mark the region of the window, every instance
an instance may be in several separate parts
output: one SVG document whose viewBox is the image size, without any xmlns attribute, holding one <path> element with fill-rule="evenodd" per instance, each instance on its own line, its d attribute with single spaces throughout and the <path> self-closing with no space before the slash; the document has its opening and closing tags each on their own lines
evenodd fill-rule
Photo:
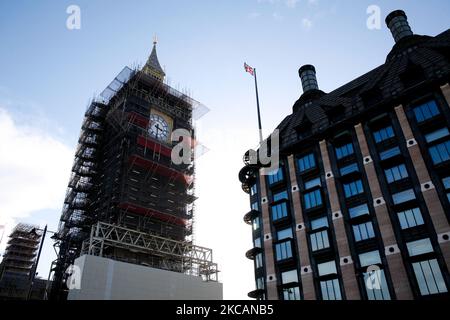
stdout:
<svg viewBox="0 0 450 320">
<path fill-rule="evenodd" d="M 400 148 L 398 147 L 395 147 L 388 149 L 379 153 L 380 157 L 381 160 L 385 160 L 393 157 L 400 154 Z"/>
<path fill-rule="evenodd" d="M 300 292 L 299 287 L 293 287 L 291 288 L 284 288 L 282 289 L 283 295 L 283 299 L 286 300 L 300 300 Z"/>
<path fill-rule="evenodd" d="M 274 202 L 284 199 L 288 200 L 286 199 L 288 199 L 288 195 L 287 191 L 283 191 L 278 193 L 277 193 L 273 195 L 273 200 Z"/>
<path fill-rule="evenodd" d="M 345 198 L 349 198 L 359 194 L 363 193 L 364 191 L 361 180 L 357 180 L 343 185 L 344 187 Z"/>
<path fill-rule="evenodd" d="M 272 220 L 275 221 L 285 217 L 288 215 L 286 202 L 284 202 L 279 204 L 278 204 L 271 207 L 272 215 Z"/>
<path fill-rule="evenodd" d="M 273 172 L 269 175 L 268 174 L 269 183 L 270 185 L 274 184 L 283 180 L 283 172 L 282 168 L 279 168 L 277 171 Z"/>
<path fill-rule="evenodd" d="M 354 153 L 354 151 L 352 143 L 348 143 L 340 147 L 336 147 L 336 155 L 338 160 L 350 155 Z"/>
<path fill-rule="evenodd" d="M 257 210 L 258 211 L 259 210 L 259 206 L 257 202 L 255 202 L 251 204 L 251 209 L 253 210 Z"/>
<path fill-rule="evenodd" d="M 298 274 L 297 269 L 294 269 L 289 271 L 283 272 L 281 274 L 281 283 L 284 284 L 293 283 L 298 282 Z"/>
<path fill-rule="evenodd" d="M 392 183 L 392 182 L 404 179 L 408 177 L 408 173 L 405 164 L 401 164 L 385 170 L 385 175 L 388 183 Z"/>
<path fill-rule="evenodd" d="M 381 260 L 378 249 L 374 251 L 372 251 L 361 254 L 359 254 L 359 258 L 361 267 L 368 267 L 366 266 L 381 264 Z"/>
<path fill-rule="evenodd" d="M 254 247 L 257 248 L 261 248 L 261 238 L 256 238 L 254 241 Z"/>
<path fill-rule="evenodd" d="M 310 223 L 311 223 L 311 230 L 316 230 L 320 228 L 327 227 L 329 226 L 328 222 L 328 218 L 326 216 L 324 217 L 312 220 Z"/>
<path fill-rule="evenodd" d="M 260 217 L 258 216 L 256 217 L 252 220 L 252 222 L 253 230 L 255 231 L 259 229 L 260 227 Z"/>
<path fill-rule="evenodd" d="M 355 241 L 357 242 L 369 239 L 374 237 L 375 236 L 373 227 L 372 222 L 361 223 L 363 224 L 354 225 L 353 228 L 353 232 L 355 237 Z"/>
<path fill-rule="evenodd" d="M 358 172 L 359 170 L 358 164 L 357 163 L 353 163 L 351 164 L 341 168 L 340 171 L 341 176 L 343 176 L 354 172 Z"/>
<path fill-rule="evenodd" d="M 317 178 L 309 180 L 304 183 L 305 190 L 310 189 L 311 189 L 317 186 L 321 186 L 321 181 L 320 177 L 317 177 Z"/>
<path fill-rule="evenodd" d="M 445 177 L 447 178 L 442 179 L 443 184 L 445 189 L 447 193 L 447 198 L 450 203 L 450 177 Z"/>
<path fill-rule="evenodd" d="M 413 189 L 409 189 L 398 193 L 393 194 L 392 196 L 394 204 L 399 204 L 412 200 L 416 198 L 414 193 Z"/>
<path fill-rule="evenodd" d="M 260 253 L 256 255 L 255 260 L 256 269 L 261 268 L 263 265 L 263 258 L 262 253 Z"/>
<path fill-rule="evenodd" d="M 413 268 L 420 290 L 422 296 L 447 292 L 447 288 L 440 268 L 437 259 L 426 259 L 422 261 L 412 263 Z M 423 239 L 407 243 L 408 252 L 410 256 L 419 256 L 434 251 L 431 242 L 429 238 Z"/>
<path fill-rule="evenodd" d="M 315 154 L 311 153 L 299 159 L 298 160 L 298 164 L 300 172 L 303 172 L 310 169 L 315 167 L 316 165 L 314 155 Z"/>
<path fill-rule="evenodd" d="M 425 140 L 429 143 L 430 143 L 437 140 L 450 134 L 448 128 L 444 127 L 445 128 L 442 128 L 432 132 L 425 135 Z"/>
<path fill-rule="evenodd" d="M 416 278 L 417 279 L 421 295 L 427 295 L 447 292 L 447 288 L 441 272 L 440 268 L 436 259 L 432 259 L 419 262 L 413 263 L 413 267 Z"/>
<path fill-rule="evenodd" d="M 440 113 L 437 105 L 435 101 L 433 100 L 430 101 L 419 106 L 413 109 L 417 122 L 422 122 L 435 116 L 439 114 Z"/>
<path fill-rule="evenodd" d="M 310 234 L 311 245 L 311 249 L 313 252 L 316 251 L 327 248 L 330 246 L 328 234 L 328 230 L 323 230 Z M 311 221 L 311 230 L 316 230 L 321 228 L 328 227 L 328 218 L 326 217 L 321 217 L 323 218 L 316 219 Z"/>
<path fill-rule="evenodd" d="M 265 278 L 261 277 L 257 279 L 256 282 L 256 289 L 263 290 L 264 290 L 265 286 L 264 283 L 264 279 Z"/>
<path fill-rule="evenodd" d="M 429 238 L 425 238 L 425 239 L 418 240 L 407 243 L 407 247 L 409 255 L 411 257 L 431 252 L 434 252 L 431 242 Z"/>
<path fill-rule="evenodd" d="M 292 257 L 292 251 L 291 242 L 292 241 L 288 240 L 281 243 L 276 244 L 275 246 L 276 256 L 276 260 L 279 261 L 287 259 Z"/>
<path fill-rule="evenodd" d="M 277 240 L 282 240 L 286 239 L 293 238 L 292 228 L 288 228 L 277 232 Z"/>
<path fill-rule="evenodd" d="M 331 279 L 333 280 L 324 281 L 320 281 L 322 298 L 324 300 L 341 300 L 342 298 L 340 290 L 340 287 L 338 279 Z"/>
<path fill-rule="evenodd" d="M 402 229 L 406 229 L 420 225 L 423 225 L 424 223 L 420 209 L 416 207 L 417 208 L 409 209 L 404 211 L 398 212 L 398 215 L 400 223 Z"/>
<path fill-rule="evenodd" d="M 388 126 L 373 133 L 374 137 L 376 143 L 378 143 L 393 137 L 395 136 L 392 126 Z"/>
<path fill-rule="evenodd" d="M 375 268 L 363 273 L 364 281 L 367 295 L 369 300 L 390 300 L 390 295 L 385 275 L 384 270 L 379 268 Z M 381 260 L 378 249 L 377 250 L 365 253 L 359 255 L 360 264 L 362 268 L 381 264 Z"/>
<path fill-rule="evenodd" d="M 436 165 L 446 161 L 450 159 L 450 141 L 447 141 L 434 146 L 433 146 L 429 148 L 429 152 L 433 162 Z"/>
<path fill-rule="evenodd" d="M 318 268 L 318 272 L 319 276 L 322 276 L 330 274 L 337 274 L 336 263 L 333 259 L 332 261 L 327 262 L 318 264 L 317 266 Z"/>
<path fill-rule="evenodd" d="M 355 207 L 349 208 L 349 214 L 351 218 L 354 218 L 363 215 L 367 215 L 369 214 L 369 210 L 367 204 L 363 204 Z"/>
<path fill-rule="evenodd" d="M 305 207 L 306 209 L 310 209 L 322 205 L 322 199 L 320 190 L 317 190 L 307 193 L 304 194 L 304 201 Z"/>
<path fill-rule="evenodd" d="M 250 191 L 250 195 L 252 196 L 256 194 L 257 194 L 257 186 L 255 183 L 253 186 L 252 184 Z"/>
</svg>

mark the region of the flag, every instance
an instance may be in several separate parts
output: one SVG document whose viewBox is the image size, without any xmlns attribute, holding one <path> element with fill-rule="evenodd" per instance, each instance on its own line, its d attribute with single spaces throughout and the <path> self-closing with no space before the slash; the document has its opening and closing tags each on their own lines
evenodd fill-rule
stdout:
<svg viewBox="0 0 450 320">
<path fill-rule="evenodd" d="M 254 68 L 251 67 L 245 63 L 244 64 L 245 71 L 249 73 L 253 76 L 254 76 Z"/>
</svg>

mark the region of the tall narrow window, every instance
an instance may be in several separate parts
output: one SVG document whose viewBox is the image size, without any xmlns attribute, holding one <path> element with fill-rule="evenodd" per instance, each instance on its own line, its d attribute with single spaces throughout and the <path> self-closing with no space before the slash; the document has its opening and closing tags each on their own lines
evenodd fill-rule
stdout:
<svg viewBox="0 0 450 320">
<path fill-rule="evenodd" d="M 327 217 L 323 217 L 311 221 L 311 231 L 317 231 L 310 234 L 311 245 L 311 249 L 313 252 L 327 248 L 330 246 L 328 234 L 328 226 L 329 226 Z"/>
<path fill-rule="evenodd" d="M 376 237 L 375 236 L 372 222 L 366 222 L 356 225 L 353 226 L 353 231 L 355 239 L 356 243 L 357 242 Z"/>
<path fill-rule="evenodd" d="M 376 131 L 375 130 L 373 134 L 374 136 L 375 142 L 378 143 L 391 138 L 395 136 L 392 126 L 387 126 L 389 127 L 386 127 Z"/>
<path fill-rule="evenodd" d="M 444 293 L 448 291 L 440 268 L 437 259 L 432 259 L 426 258 L 420 259 L 421 255 L 427 256 L 426 254 L 434 251 L 431 242 L 429 238 L 423 239 L 407 243 L 408 252 L 411 257 L 416 257 L 417 262 L 412 263 L 413 268 L 419 287 L 421 295 L 424 296 L 434 294 Z"/>
<path fill-rule="evenodd" d="M 271 185 L 281 181 L 284 179 L 283 172 L 282 168 L 280 167 L 279 169 L 275 171 L 268 175 L 269 184 Z"/>
<path fill-rule="evenodd" d="M 264 283 L 264 279 L 265 278 L 261 277 L 257 279 L 256 280 L 256 288 L 260 290 L 264 290 L 265 286 Z"/>
<path fill-rule="evenodd" d="M 442 179 L 442 180 L 445 190 L 447 197 L 447 199 L 450 203 L 450 176 L 448 177 L 446 177 Z"/>
<path fill-rule="evenodd" d="M 436 165 L 446 161 L 450 160 L 450 141 L 445 141 L 445 142 L 435 145 L 429 148 L 429 153 L 431 157 L 434 164 Z"/>
<path fill-rule="evenodd" d="M 279 243 L 278 242 L 275 246 L 276 256 L 276 261 L 280 261 L 288 259 L 292 257 L 292 251 L 291 240 L 286 240 L 286 241 Z"/>
<path fill-rule="evenodd" d="M 261 221 L 259 216 L 255 217 L 252 221 L 253 230 L 255 231 L 259 229 L 260 227 L 260 221 Z"/>
<path fill-rule="evenodd" d="M 256 195 L 257 193 L 257 185 L 255 184 L 251 186 L 250 192 L 251 196 Z"/>
<path fill-rule="evenodd" d="M 288 214 L 286 202 L 282 202 L 282 203 L 275 205 L 271 207 L 272 215 L 272 220 L 274 221 L 287 217 Z"/>
<path fill-rule="evenodd" d="M 256 255 L 255 259 L 255 263 L 256 269 L 261 268 L 263 265 L 263 258 L 262 253 L 260 253 Z"/>
<path fill-rule="evenodd" d="M 354 153 L 354 151 L 352 143 L 349 143 L 342 146 L 338 147 L 335 148 L 336 152 L 336 156 L 338 160 L 346 157 Z"/>
<path fill-rule="evenodd" d="M 422 215 L 420 210 L 417 206 L 416 208 L 414 208 L 398 212 L 398 215 L 400 223 L 402 229 L 406 229 L 414 227 L 419 225 L 423 225 L 424 223 Z"/>
<path fill-rule="evenodd" d="M 288 195 L 287 191 L 281 191 L 283 192 L 279 192 L 273 195 L 273 200 L 274 202 L 285 199 L 286 200 L 288 199 Z"/>
<path fill-rule="evenodd" d="M 364 282 L 367 295 L 369 300 L 391 300 L 390 295 L 384 271 L 381 266 L 381 260 L 380 255 L 378 250 L 365 253 L 359 255 L 360 264 L 362 268 L 366 268 L 367 271 L 363 272 Z M 371 268 L 367 268 L 374 265 L 377 267 Z"/>
<path fill-rule="evenodd" d="M 298 159 L 298 163 L 299 171 L 302 172 L 306 171 L 315 167 L 316 166 L 316 162 L 313 153 L 311 153 Z"/>
<path fill-rule="evenodd" d="M 342 298 L 340 288 L 339 281 L 336 277 L 335 279 L 324 280 L 320 281 L 322 300 L 341 300 Z M 330 275 L 334 274 L 337 278 L 337 273 L 336 264 L 334 260 L 333 261 L 322 263 L 317 265 L 319 277 Z"/>
<path fill-rule="evenodd" d="M 352 197 L 359 194 L 363 193 L 364 191 L 363 187 L 362 182 L 361 180 L 357 180 L 343 185 L 344 189 L 345 197 L 348 198 Z"/>
<path fill-rule="evenodd" d="M 408 173 L 405 164 L 401 164 L 388 169 L 383 170 L 385 171 L 385 175 L 388 183 L 390 183 L 407 178 L 408 177 Z"/>
<path fill-rule="evenodd" d="M 319 190 L 315 190 L 304 194 L 303 199 L 304 197 L 304 204 L 306 209 L 309 209 L 317 207 L 322 205 L 322 200 L 321 191 Z"/>
<path fill-rule="evenodd" d="M 422 122 L 431 118 L 432 118 L 440 113 L 437 105 L 435 101 L 433 100 L 416 107 L 413 109 L 417 122 Z"/>
</svg>

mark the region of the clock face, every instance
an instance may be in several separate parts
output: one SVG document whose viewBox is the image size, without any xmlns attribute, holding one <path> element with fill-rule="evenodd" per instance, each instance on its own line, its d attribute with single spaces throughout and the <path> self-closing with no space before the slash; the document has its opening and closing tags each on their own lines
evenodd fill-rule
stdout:
<svg viewBox="0 0 450 320">
<path fill-rule="evenodd" d="M 168 140 L 169 134 L 169 126 L 165 119 L 159 115 L 155 114 L 151 114 L 150 117 L 150 124 L 148 130 L 149 134 L 154 137 L 160 140 L 164 140 L 164 141 Z"/>
</svg>

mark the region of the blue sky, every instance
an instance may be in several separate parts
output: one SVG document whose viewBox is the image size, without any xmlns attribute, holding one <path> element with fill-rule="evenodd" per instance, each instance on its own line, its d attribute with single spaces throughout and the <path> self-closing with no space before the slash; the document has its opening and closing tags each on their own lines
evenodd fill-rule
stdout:
<svg viewBox="0 0 450 320">
<path fill-rule="evenodd" d="M 0 199 L 8 197 L 12 204 L 30 202 L 16 213 L 15 209 L 0 207 L 0 215 L 41 224 L 48 222 L 51 228 L 56 228 L 66 184 L 84 110 L 90 98 L 101 92 L 124 66 L 144 63 L 151 49 L 153 35 L 157 33 L 159 61 L 165 68 L 170 84 L 181 89 L 188 88 L 195 98 L 212 110 L 199 123 L 199 138 L 211 150 L 198 161 L 197 243 L 212 247 L 221 268 L 226 298 L 244 298 L 254 285 L 252 263 L 244 258 L 245 251 L 251 247 L 250 228 L 243 223 L 242 216 L 248 209 L 248 201 L 237 180 L 243 151 L 257 144 L 254 89 L 252 79 L 243 69 L 243 61 L 257 68 L 264 131 L 266 135 L 291 111 L 293 103 L 302 93 L 297 71 L 302 64 L 315 64 L 320 88 L 327 92 L 382 64 L 394 41 L 384 23 L 385 16 L 394 9 L 402 9 L 407 13 L 413 32 L 420 34 L 435 35 L 449 28 L 450 2 L 444 0 L 416 1 L 398 0 L 372 1 L 328 0 L 300 0 L 178 1 L 100 0 L 44 1 L 19 0 L 0 2 L 0 113 L 5 121 L 0 123 L 19 142 L 1 150 L 12 155 L 7 162 L 5 153 L 0 154 Z M 56 171 L 29 181 L 23 177 L 16 180 L 14 188 L 5 182 L 15 181 L 10 169 L 15 155 L 27 154 L 25 146 L 39 136 L 39 166 L 33 164 L 33 158 L 17 168 L 44 172 L 45 162 Z M 73 3 L 81 8 L 81 30 L 66 29 L 66 8 Z M 368 5 L 377 5 L 381 10 L 381 30 L 369 30 L 366 26 Z M 39 273 L 47 274 L 52 252 L 48 241 Z M 28 201 L 33 185 L 30 181 L 36 181 L 35 201 Z M 51 185 L 45 193 L 39 189 Z M 48 178 L 48 184 L 38 184 Z"/>
</svg>

